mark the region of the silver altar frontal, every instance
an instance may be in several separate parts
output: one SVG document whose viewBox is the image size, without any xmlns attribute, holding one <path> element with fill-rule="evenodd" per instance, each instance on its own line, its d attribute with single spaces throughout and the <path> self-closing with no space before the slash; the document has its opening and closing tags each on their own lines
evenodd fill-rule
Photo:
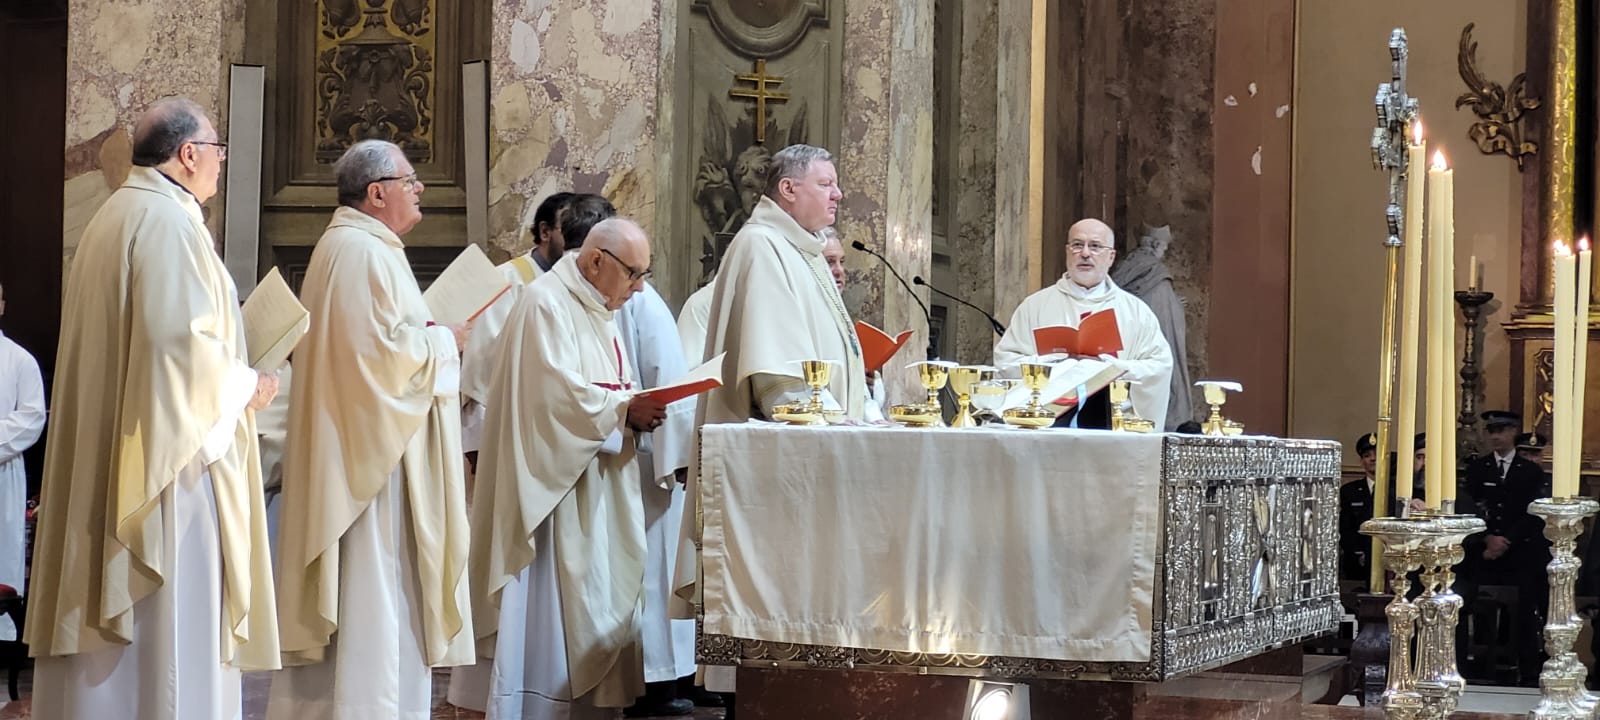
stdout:
<svg viewBox="0 0 1600 720">
<path fill-rule="evenodd" d="M 1337 585 L 1339 444 L 1329 441 L 979 427 L 929 431 L 900 428 L 789 427 L 750 423 L 703 427 L 693 538 L 700 564 L 697 656 L 701 664 L 761 668 L 823 668 L 998 678 L 1159 682 L 1214 668 L 1336 630 L 1341 614 Z"/>
</svg>

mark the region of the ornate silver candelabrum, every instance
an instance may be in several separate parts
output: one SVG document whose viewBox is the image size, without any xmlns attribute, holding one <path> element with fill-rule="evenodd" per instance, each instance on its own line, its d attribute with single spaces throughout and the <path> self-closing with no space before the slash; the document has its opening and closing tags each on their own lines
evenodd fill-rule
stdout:
<svg viewBox="0 0 1600 720">
<path fill-rule="evenodd" d="M 1392 720 L 1412 720 L 1422 717 L 1424 698 L 1417 688 L 1411 651 L 1412 639 L 1416 635 L 1419 609 L 1416 603 L 1408 599 L 1410 588 L 1409 573 L 1420 568 L 1423 562 L 1423 547 L 1436 532 L 1430 520 L 1416 517 L 1404 518 L 1386 517 L 1369 520 L 1362 524 L 1361 532 L 1378 540 L 1382 547 L 1381 560 L 1388 575 L 1392 598 L 1385 611 L 1389 623 L 1390 637 L 1389 667 L 1386 688 L 1380 701 L 1386 717 Z"/>
<path fill-rule="evenodd" d="M 1424 591 L 1417 599 L 1419 624 L 1415 686 L 1422 697 L 1424 718 L 1446 718 L 1455 710 L 1467 685 L 1458 668 L 1455 635 L 1464 601 L 1454 590 L 1454 567 L 1464 559 L 1463 541 L 1470 535 L 1485 529 L 1485 522 L 1473 515 L 1422 514 L 1422 518 L 1433 526 L 1433 533 L 1425 539 L 1419 551 Z"/>
<path fill-rule="evenodd" d="M 1544 631 L 1545 649 L 1549 657 L 1540 674 L 1541 701 L 1529 715 L 1533 718 L 1559 720 L 1589 718 L 1594 715 L 1598 698 L 1584 689 L 1586 669 L 1572 649 L 1583 625 L 1575 610 L 1574 585 L 1581 564 L 1574 554 L 1575 540 L 1582 530 L 1584 519 L 1595 514 L 1600 504 L 1589 498 L 1546 498 L 1530 503 L 1527 511 L 1545 521 L 1544 535 L 1552 542 L 1552 558 L 1547 568 L 1550 589 L 1548 618 Z"/>
</svg>

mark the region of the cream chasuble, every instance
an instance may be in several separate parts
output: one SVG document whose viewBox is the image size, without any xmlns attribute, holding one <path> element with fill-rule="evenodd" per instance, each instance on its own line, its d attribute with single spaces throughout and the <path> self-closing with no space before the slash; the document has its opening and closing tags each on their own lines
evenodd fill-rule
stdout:
<svg viewBox="0 0 1600 720">
<path fill-rule="evenodd" d="M 705 362 L 705 341 L 710 313 L 710 304 L 716 281 L 715 276 L 711 282 L 692 293 L 680 310 L 677 321 L 678 331 L 684 357 L 691 367 Z"/>
<path fill-rule="evenodd" d="M 25 555 L 26 542 L 27 482 L 22 454 L 36 443 L 42 432 L 46 418 L 45 396 L 40 368 L 34 358 L 22 347 L 0 333 L 0 584 L 10 585 L 18 594 L 26 596 Z M 18 640 L 16 629 L 9 616 L 0 617 L 0 641 Z"/>
<path fill-rule="evenodd" d="M 461 393 L 463 398 L 485 406 L 497 346 L 495 341 L 500 335 L 520 291 L 544 273 L 534 261 L 530 252 L 497 266 L 511 287 L 485 309 L 473 322 L 461 358 Z"/>
<path fill-rule="evenodd" d="M 624 426 L 633 378 L 612 316 L 598 292 L 582 277 L 573 258 L 567 257 L 522 292 L 502 334 L 502 352 L 496 364 L 485 425 L 485 441 L 473 503 L 472 571 L 480 653 L 495 657 L 496 673 L 508 682 L 490 695 L 491 718 L 498 702 L 578 701 L 582 706 L 619 707 L 630 705 L 643 689 L 640 626 L 646 544 L 640 481 L 634 455 L 634 434 Z M 550 615 L 552 603 L 560 606 L 556 632 L 563 633 L 565 654 L 528 653 L 524 668 L 525 633 Z M 515 653 L 517 667 L 501 668 L 503 656 Z M 564 687 L 531 687 L 545 677 Z M 522 708 L 534 717 L 561 711 Z M 545 665 L 565 664 L 565 673 L 550 673 Z M 535 546 L 537 533 L 547 534 L 551 541 Z"/>
<path fill-rule="evenodd" d="M 257 377 L 248 368 L 236 294 L 193 196 L 152 168 L 137 167 L 88 223 L 68 275 L 45 465 L 26 641 L 37 658 L 35 717 L 76 717 L 111 711 L 121 717 L 204 717 L 237 712 L 238 678 L 218 679 L 222 664 L 241 669 L 277 668 L 278 641 L 254 415 L 245 409 Z M 140 698 L 122 697 L 117 708 L 93 707 L 96 681 L 105 687 L 126 681 L 141 690 Z M 112 652 L 91 671 L 46 656 L 94 656 Z M 213 639 L 204 657 L 191 657 L 193 632 Z M 55 685 L 62 678 L 78 690 Z"/>
<path fill-rule="evenodd" d="M 402 572 L 415 572 L 403 602 L 415 609 L 421 623 L 403 623 L 397 632 L 420 634 L 426 665 L 445 666 L 472 662 L 471 629 L 466 571 L 469 538 L 460 447 L 459 396 L 453 376 L 458 370 L 455 344 L 446 327 L 427 327 L 430 315 L 405 257 L 402 240 L 378 220 L 350 207 L 339 207 L 315 248 L 300 297 L 311 314 L 311 330 L 297 349 L 283 464 L 279 601 L 285 665 L 322 663 L 334 634 L 347 635 L 340 617 L 364 618 L 358 607 L 342 617 L 341 594 L 348 591 L 340 563 L 347 532 L 364 514 L 388 528 L 395 512 L 414 538 L 414 557 L 401 558 Z M 373 504 L 397 480 L 403 480 L 404 497 Z"/>
<path fill-rule="evenodd" d="M 1036 328 L 1058 325 L 1076 327 L 1085 315 L 1108 309 L 1115 311 L 1124 350 L 1116 357 L 1127 371 L 1123 378 L 1132 381 L 1130 398 L 1137 416 L 1162 424 L 1166 416 L 1173 360 L 1171 353 L 1155 315 L 1143 301 L 1119 288 L 1108 278 L 1097 288 L 1083 289 L 1064 274 L 1055 284 L 1030 295 L 1014 311 L 1006 333 L 995 348 L 994 361 L 997 366 L 1011 365 L 1025 357 L 1037 354 L 1033 333 Z"/>
</svg>

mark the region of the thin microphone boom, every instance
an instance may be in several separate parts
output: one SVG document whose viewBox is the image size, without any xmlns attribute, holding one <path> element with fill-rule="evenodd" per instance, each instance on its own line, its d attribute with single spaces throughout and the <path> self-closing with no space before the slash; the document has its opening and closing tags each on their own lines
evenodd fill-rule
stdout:
<svg viewBox="0 0 1600 720">
<path fill-rule="evenodd" d="M 869 248 L 859 240 L 852 242 L 852 248 L 864 252 L 879 260 L 900 283 L 917 303 L 924 315 L 928 328 L 928 346 L 927 355 L 928 359 L 936 359 L 937 355 L 932 334 L 931 312 L 928 307 L 919 296 L 886 258 Z"/>
<path fill-rule="evenodd" d="M 913 276 L 912 283 L 919 286 L 927 287 L 930 291 L 977 311 L 989 320 L 996 334 L 1004 336 L 1006 329 L 993 315 L 972 303 L 937 288 L 928 283 L 920 276 Z"/>
</svg>

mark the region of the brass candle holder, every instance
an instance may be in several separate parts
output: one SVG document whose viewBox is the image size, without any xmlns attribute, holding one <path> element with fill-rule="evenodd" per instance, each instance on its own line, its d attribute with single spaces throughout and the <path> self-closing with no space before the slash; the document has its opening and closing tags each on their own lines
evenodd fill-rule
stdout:
<svg viewBox="0 0 1600 720">
<path fill-rule="evenodd" d="M 1024 362 L 1020 365 L 1023 384 L 1031 390 L 1031 398 L 1026 406 L 1003 411 L 1002 418 L 1005 423 L 1019 427 L 1032 429 L 1045 428 L 1054 424 L 1055 414 L 1043 407 L 1041 393 L 1049 381 L 1053 366 L 1043 362 Z"/>
<path fill-rule="evenodd" d="M 1530 714 L 1533 719 L 1564 720 L 1594 717 L 1598 698 L 1585 689 L 1586 669 L 1572 649 L 1583 625 L 1575 610 L 1574 585 L 1581 563 L 1574 553 L 1575 539 L 1581 533 L 1584 519 L 1595 514 L 1600 504 L 1589 498 L 1545 498 L 1529 503 L 1528 512 L 1544 520 L 1546 537 L 1552 542 L 1552 558 L 1547 567 L 1550 591 L 1547 623 L 1544 630 L 1545 650 L 1549 657 L 1540 673 L 1541 701 Z"/>
</svg>

